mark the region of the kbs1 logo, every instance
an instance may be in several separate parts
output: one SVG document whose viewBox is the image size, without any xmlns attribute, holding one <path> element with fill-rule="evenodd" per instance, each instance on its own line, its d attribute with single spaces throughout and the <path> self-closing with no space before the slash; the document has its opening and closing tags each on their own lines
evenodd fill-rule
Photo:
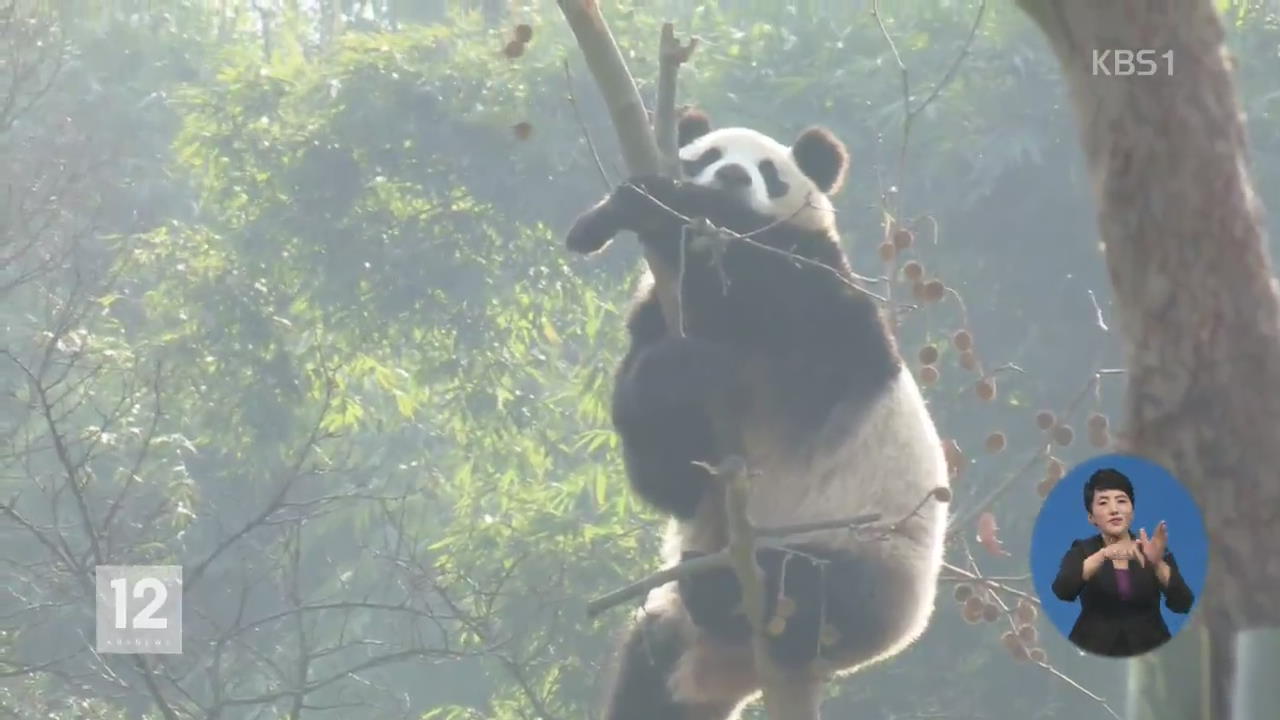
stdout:
<svg viewBox="0 0 1280 720">
<path fill-rule="evenodd" d="M 1133 50 L 1123 49 L 1094 49 L 1092 55 L 1092 75 L 1124 77 L 1133 76 L 1153 76 L 1158 74 L 1173 75 L 1173 51 L 1169 50 L 1162 53 L 1152 49 Z"/>
</svg>

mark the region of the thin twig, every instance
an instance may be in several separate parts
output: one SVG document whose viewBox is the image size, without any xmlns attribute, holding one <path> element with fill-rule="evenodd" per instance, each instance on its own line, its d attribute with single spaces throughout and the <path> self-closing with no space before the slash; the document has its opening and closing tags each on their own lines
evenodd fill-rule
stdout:
<svg viewBox="0 0 1280 720">
<path fill-rule="evenodd" d="M 963 60 L 968 56 L 984 15 L 986 6 L 986 0 L 980 0 L 979 7 L 977 11 L 969 33 L 963 46 L 942 78 L 934 89 L 921 104 L 911 111 L 913 116 L 919 114 L 930 105 L 953 80 Z"/>
<path fill-rule="evenodd" d="M 1037 451 L 1028 462 L 1007 477 L 981 501 L 970 510 L 950 523 L 946 537 L 951 538 L 971 525 L 981 513 L 990 508 L 995 502 L 1000 497 L 1019 481 L 1028 471 L 1049 457 L 1052 446 L 1047 440 Z M 1114 369 L 1099 369 L 1092 374 L 1085 386 L 1077 395 L 1059 417 L 1069 418 L 1079 404 L 1104 376 L 1124 374 L 1124 370 Z"/>
<path fill-rule="evenodd" d="M 1104 318 L 1104 314 L 1093 291 L 1090 288 L 1087 292 L 1095 312 L 1095 320 L 1098 327 L 1105 333 L 1110 333 L 1109 328 Z"/>
<path fill-rule="evenodd" d="M 902 90 L 903 122 L 903 134 L 899 154 L 896 186 L 900 193 L 904 181 L 905 161 L 913 115 L 910 106 L 910 93 L 909 72 L 903 60 L 891 35 L 885 26 L 879 6 L 879 0 L 873 0 L 871 13 L 888 45 L 899 70 Z"/>
<path fill-rule="evenodd" d="M 1042 605 L 1042 601 L 1036 596 L 1009 586 L 1000 582 L 1001 578 L 985 576 L 979 573 L 968 571 L 944 561 L 942 565 L 943 569 L 959 577 L 954 579 L 969 582 L 976 582 L 1024 599 L 1037 605 Z"/>
<path fill-rule="evenodd" d="M 730 240 L 745 242 L 754 247 L 786 258 L 794 262 L 812 266 L 832 274 L 845 285 L 882 303 L 887 303 L 887 299 L 857 284 L 842 274 L 840 270 L 811 259 L 760 243 L 751 238 L 789 220 L 807 207 L 814 207 L 806 203 L 796 210 L 791 216 L 776 219 L 767 225 L 745 234 L 741 234 L 724 228 L 714 228 Z M 674 210 L 654 197 L 645 190 L 633 184 L 628 185 L 687 225 L 699 225 L 698 221 Z M 875 280 L 850 272 L 850 277 L 863 281 Z"/>
<path fill-rule="evenodd" d="M 1116 720 L 1123 720 L 1109 705 L 1105 699 L 1082 686 L 1078 682 L 1067 676 L 1047 662 L 1042 663 L 1035 663 L 1070 686 L 1098 703 L 1110 716 Z"/>
<path fill-rule="evenodd" d="M 849 529 L 881 521 L 882 513 L 868 513 L 851 517 L 783 526 L 769 527 L 760 527 L 756 529 L 757 537 L 777 538 L 801 534 L 815 531 L 835 529 Z"/>
<path fill-rule="evenodd" d="M 604 611 L 634 598 L 641 597 L 651 590 L 683 577 L 690 577 L 715 568 L 727 567 L 731 563 L 728 548 L 687 560 L 658 571 L 637 581 L 606 594 L 589 602 L 586 609 L 588 618 L 595 617 Z M 770 549 L 797 552 L 787 544 L 791 536 L 819 530 L 848 528 L 852 530 L 871 529 L 870 525 L 879 521 L 881 515 L 876 513 L 794 525 L 760 528 L 756 530 L 756 550 Z M 926 501 L 938 497 L 938 489 L 929 492 L 911 512 L 885 529 L 879 538 L 898 530 L 903 522 L 917 514 Z"/>
<path fill-rule="evenodd" d="M 873 0 L 871 13 L 888 45 L 899 70 L 902 90 L 903 123 L 902 138 L 899 153 L 897 179 L 896 187 L 901 195 L 905 179 L 906 158 L 911 129 L 916 117 L 928 107 L 954 79 L 963 60 L 968 56 L 985 13 L 986 0 L 980 0 L 978 9 L 966 40 L 949 68 L 930 94 L 916 107 L 911 107 L 909 72 L 896 45 L 883 20 L 879 5 L 879 0 Z"/>
<path fill-rule="evenodd" d="M 610 189 L 614 186 L 604 167 L 603 163 L 594 143 L 576 100 L 572 75 L 568 58 L 563 59 L 563 66 L 566 80 L 567 98 L 594 161 L 596 167 L 606 188 Z"/>
</svg>

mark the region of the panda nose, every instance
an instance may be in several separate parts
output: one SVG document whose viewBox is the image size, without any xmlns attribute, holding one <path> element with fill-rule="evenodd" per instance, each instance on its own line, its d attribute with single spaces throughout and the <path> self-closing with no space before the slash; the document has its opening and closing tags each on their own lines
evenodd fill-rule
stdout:
<svg viewBox="0 0 1280 720">
<path fill-rule="evenodd" d="M 751 185 L 751 177 L 745 168 L 738 164 L 726 164 L 717 169 L 715 173 L 715 177 L 724 187 L 731 188 L 745 187 Z"/>
</svg>

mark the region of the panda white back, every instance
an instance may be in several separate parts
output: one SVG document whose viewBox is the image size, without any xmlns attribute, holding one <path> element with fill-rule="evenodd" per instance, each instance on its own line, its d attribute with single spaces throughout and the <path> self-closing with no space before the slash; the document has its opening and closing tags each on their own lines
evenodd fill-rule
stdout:
<svg viewBox="0 0 1280 720">
<path fill-rule="evenodd" d="M 832 669 L 846 672 L 899 652 L 923 633 L 934 606 L 937 574 L 943 561 L 947 505 L 930 498 L 931 491 L 949 486 L 948 471 L 940 439 L 910 369 L 904 366 L 870 409 L 848 406 L 836 410 L 857 415 L 847 435 L 827 439 L 819 445 L 827 449 L 800 459 L 789 453 L 753 457 L 752 464 L 760 473 L 750 492 L 748 514 L 757 526 L 770 527 L 843 519 L 878 512 L 882 521 L 860 531 L 826 530 L 788 536 L 788 542 L 807 543 L 838 550 L 845 550 L 908 570 L 901 579 L 912 584 L 913 602 L 902 605 L 901 630 L 894 642 L 852 665 L 835 664 Z"/>
<path fill-rule="evenodd" d="M 883 646 L 856 649 L 815 667 L 815 671 L 843 674 L 901 652 L 924 632 L 936 601 L 936 579 L 943 559 L 948 506 L 929 497 L 932 491 L 950 486 L 942 444 L 911 370 L 905 364 L 870 408 L 856 402 L 837 407 L 829 427 L 838 433 L 821 439 L 801 454 L 782 444 L 767 422 L 746 422 L 743 427 L 746 461 L 753 474 L 747 512 L 754 526 L 768 528 L 846 519 L 877 512 L 882 519 L 869 528 L 821 530 L 787 536 L 787 542 L 852 554 L 869 564 L 894 569 L 887 574 L 869 574 L 865 580 L 886 587 L 884 596 L 895 598 L 889 613 L 874 620 L 887 631 Z M 707 495 L 695 518 L 670 520 L 664 544 L 664 560 L 675 565 L 691 553 L 706 554 L 721 550 L 727 541 L 722 496 Z M 848 598 L 850 604 L 866 603 L 865 597 Z M 660 593 L 656 599 L 659 606 L 671 602 Z"/>
</svg>

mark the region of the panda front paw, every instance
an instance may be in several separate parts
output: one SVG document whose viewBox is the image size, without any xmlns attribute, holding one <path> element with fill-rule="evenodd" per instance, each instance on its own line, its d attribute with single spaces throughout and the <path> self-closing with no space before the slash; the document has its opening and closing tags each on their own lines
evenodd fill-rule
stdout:
<svg viewBox="0 0 1280 720">
<path fill-rule="evenodd" d="M 622 228 L 617 212 L 611 203 L 612 197 L 610 197 L 581 214 L 574 222 L 566 237 L 565 244 L 569 250 L 582 254 L 588 254 L 602 250 Z"/>
<path fill-rule="evenodd" d="M 683 221 L 673 207 L 677 197 L 677 183 L 674 179 L 657 175 L 642 175 L 630 178 L 615 189 L 608 202 L 621 228 L 635 232 L 643 238 L 651 240 L 663 237 L 678 237 Z"/>
<path fill-rule="evenodd" d="M 629 230 L 642 235 L 656 235 L 672 228 L 678 232 L 679 216 L 667 210 L 676 185 L 673 179 L 655 175 L 634 177 L 620 185 L 611 195 L 578 217 L 566 237 L 566 248 L 585 255 L 601 250 L 620 231 Z"/>
</svg>

